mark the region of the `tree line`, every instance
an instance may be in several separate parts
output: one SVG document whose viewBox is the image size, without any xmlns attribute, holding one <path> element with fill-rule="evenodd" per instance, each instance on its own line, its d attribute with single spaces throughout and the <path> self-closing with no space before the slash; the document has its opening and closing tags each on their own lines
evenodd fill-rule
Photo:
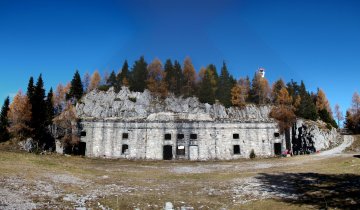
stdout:
<svg viewBox="0 0 360 210">
<path fill-rule="evenodd" d="M 274 105 L 270 115 L 277 120 L 281 131 L 290 128 L 298 117 L 315 121 L 319 119 L 327 123 L 328 127 L 337 127 L 330 105 L 323 90 L 319 89 L 314 93 L 307 90 L 303 81 L 299 84 L 292 80 L 286 84 L 281 78 L 270 85 L 267 79 L 256 71 L 252 79 L 248 77 L 236 79 L 229 73 L 226 63 L 222 63 L 219 73 L 215 65 L 211 64 L 201 68 L 197 73 L 190 58 L 186 57 L 181 66 L 180 61 L 167 59 L 164 64 L 157 58 L 148 64 L 142 55 L 130 68 L 126 59 L 120 71 L 101 76 L 97 69 L 91 76 L 88 72 L 81 78 L 80 73 L 76 71 L 71 82 L 65 85 L 59 84 L 54 93 L 51 88 L 46 96 L 41 75 L 40 75 L 35 86 L 32 76 L 29 80 L 27 91 L 25 95 L 20 91 L 14 98 L 12 102 L 7 97 L 2 108 L 0 118 L 0 140 L 4 141 L 12 137 L 20 139 L 31 137 L 36 140 L 40 148 L 49 148 L 52 144 L 49 135 L 49 128 L 53 123 L 63 127 L 72 127 L 71 121 L 75 120 L 75 114 L 74 106 L 84 94 L 96 89 L 104 92 L 111 87 L 118 93 L 124 85 L 132 91 L 142 92 L 147 88 L 155 97 L 164 98 L 170 94 L 185 97 L 197 96 L 200 102 L 212 104 L 219 103 L 227 107 L 243 107 L 247 104 L 266 105 Z M 68 131 L 66 138 L 68 142 L 77 142 L 75 136 Z"/>
</svg>

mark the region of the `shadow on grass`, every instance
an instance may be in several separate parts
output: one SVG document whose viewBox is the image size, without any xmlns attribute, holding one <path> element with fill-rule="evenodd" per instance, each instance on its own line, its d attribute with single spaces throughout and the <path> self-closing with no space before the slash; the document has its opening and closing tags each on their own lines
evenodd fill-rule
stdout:
<svg viewBox="0 0 360 210">
<path fill-rule="evenodd" d="M 310 205 L 320 209 L 336 208 L 343 209 L 360 209 L 360 176 L 352 174 L 344 174 L 332 175 L 313 173 L 283 173 L 281 174 L 261 174 L 257 177 L 263 184 L 263 190 L 267 191 L 279 196 L 281 201 L 299 205 Z"/>
<path fill-rule="evenodd" d="M 360 155 L 355 155 L 352 157 L 356 158 L 360 158 Z"/>
</svg>

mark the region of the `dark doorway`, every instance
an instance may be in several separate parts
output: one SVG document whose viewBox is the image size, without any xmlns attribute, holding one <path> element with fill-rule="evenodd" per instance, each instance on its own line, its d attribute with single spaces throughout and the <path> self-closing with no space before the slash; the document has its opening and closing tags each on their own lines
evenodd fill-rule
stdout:
<svg viewBox="0 0 360 210">
<path fill-rule="evenodd" d="M 233 154 L 238 155 L 236 154 L 241 154 L 240 151 L 240 145 L 233 145 Z"/>
<path fill-rule="evenodd" d="M 170 145 L 165 145 L 163 148 L 163 159 L 166 160 L 171 160 L 173 156 L 172 150 L 172 146 Z"/>
<path fill-rule="evenodd" d="M 122 147 L 122 154 L 124 154 L 128 152 L 128 145 L 127 144 L 123 144 Z"/>
<path fill-rule="evenodd" d="M 274 151 L 275 155 L 281 155 L 281 143 L 274 143 Z"/>
</svg>

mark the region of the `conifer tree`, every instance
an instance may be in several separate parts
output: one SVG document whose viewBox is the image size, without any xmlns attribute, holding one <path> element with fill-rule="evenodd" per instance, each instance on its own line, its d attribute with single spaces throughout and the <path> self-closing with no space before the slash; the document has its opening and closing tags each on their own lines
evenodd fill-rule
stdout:
<svg viewBox="0 0 360 210">
<path fill-rule="evenodd" d="M 46 128 L 47 116 L 47 111 L 46 113 L 47 108 L 45 100 L 45 92 L 44 85 L 41 73 L 37 81 L 34 91 L 33 99 L 31 102 L 32 111 L 31 120 L 31 127 L 33 131 L 34 140 L 38 142 L 38 146 L 43 149 L 46 143 L 47 132 Z"/>
<path fill-rule="evenodd" d="M 285 87 L 286 87 L 284 81 L 281 79 L 278 80 L 273 84 L 272 89 L 272 102 L 275 103 L 276 103 L 277 99 L 278 96 L 281 89 Z"/>
<path fill-rule="evenodd" d="M 158 59 L 154 59 L 153 62 L 148 65 L 148 77 L 146 81 L 147 85 L 147 89 L 154 94 L 154 95 L 163 97 L 167 96 L 168 92 L 166 80 L 165 76 L 165 72 L 163 70 L 161 61 Z"/>
<path fill-rule="evenodd" d="M 236 82 L 233 78 L 229 73 L 226 65 L 224 61 L 222 66 L 220 75 L 218 81 L 218 86 L 217 90 L 216 97 L 219 101 L 222 104 L 226 107 L 230 107 L 232 103 L 231 102 L 231 90 L 236 83 Z"/>
<path fill-rule="evenodd" d="M 134 64 L 132 70 L 131 75 L 132 73 L 130 85 L 130 90 L 138 92 L 142 92 L 144 91 L 146 87 L 147 71 L 147 64 L 144 58 L 144 56 L 141 56 Z"/>
<path fill-rule="evenodd" d="M 107 80 L 106 84 L 111 87 L 114 87 L 115 88 L 117 84 L 117 80 L 116 75 L 114 71 L 114 69 L 110 74 Z"/>
<path fill-rule="evenodd" d="M 193 96 L 196 91 L 196 72 L 191 60 L 189 57 L 186 57 L 184 61 L 183 68 L 183 83 L 182 94 L 186 97 L 188 97 Z"/>
<path fill-rule="evenodd" d="M 176 81 L 175 82 L 174 94 L 177 96 L 178 96 L 182 93 L 181 92 L 183 85 L 184 81 L 184 77 L 181 65 L 177 60 L 175 60 L 173 65 L 175 78 Z"/>
<path fill-rule="evenodd" d="M 119 92 L 121 88 L 121 86 L 129 86 L 130 79 L 130 75 L 129 68 L 127 60 L 125 60 L 123 65 L 122 68 L 121 72 L 119 72 L 116 79 L 117 79 L 117 85 L 115 89 L 117 93 L 118 92 Z"/>
<path fill-rule="evenodd" d="M 91 79 L 88 92 L 92 91 L 93 90 L 98 88 L 100 84 L 101 80 L 101 77 L 97 69 L 93 74 L 91 78 Z"/>
<path fill-rule="evenodd" d="M 80 75 L 77 69 L 76 71 L 71 82 L 71 87 L 69 92 L 66 97 L 68 100 L 71 99 L 76 99 L 74 100 L 79 101 L 83 95 L 83 86 Z"/>
<path fill-rule="evenodd" d="M 9 124 L 8 115 L 10 101 L 8 96 L 5 100 L 3 105 L 1 109 L 0 118 L 0 142 L 3 142 L 9 140 L 10 136 L 7 127 L 8 129 Z"/>
<path fill-rule="evenodd" d="M 33 136 L 31 134 L 31 133 L 33 129 L 30 127 L 31 123 L 31 109 L 32 109 L 30 101 L 27 96 L 28 95 L 23 95 L 21 91 L 19 91 L 15 96 L 12 102 L 9 107 L 8 116 L 10 124 L 8 127 L 8 129 L 11 135 L 17 139 L 22 140 L 27 137 Z"/>
<path fill-rule="evenodd" d="M 252 102 L 258 104 L 265 104 L 269 102 L 270 101 L 269 97 L 270 93 L 270 88 L 267 79 L 262 77 L 258 72 L 256 72 L 252 81 L 252 86 L 250 92 L 251 103 Z"/>
<path fill-rule="evenodd" d="M 213 90 L 211 82 L 212 78 L 211 74 L 212 74 L 208 68 L 205 72 L 199 87 L 198 95 L 199 101 L 203 103 L 214 104 L 215 102 L 215 93 Z"/>
<path fill-rule="evenodd" d="M 46 100 L 46 109 L 47 113 L 46 118 L 47 118 L 46 125 L 51 125 L 52 123 L 53 117 L 54 119 L 55 112 L 53 98 L 53 90 L 51 87 L 50 90 L 47 95 Z"/>
<path fill-rule="evenodd" d="M 169 92 L 175 93 L 176 89 L 176 79 L 175 70 L 173 65 L 170 59 L 167 59 L 164 66 L 165 78 L 166 84 L 167 82 Z"/>
<path fill-rule="evenodd" d="M 305 85 L 303 81 L 301 81 L 301 84 L 299 88 L 299 95 L 301 99 L 297 112 L 297 116 L 301 117 L 305 119 L 309 119 L 315 121 L 316 121 L 318 117 L 318 113 L 317 112 L 316 107 L 312 99 L 310 94 L 307 91 Z"/>
<path fill-rule="evenodd" d="M 27 93 L 26 93 L 29 100 L 31 101 L 33 100 L 34 90 L 35 89 L 34 85 L 34 81 L 32 75 L 29 80 L 27 89 Z"/>
</svg>

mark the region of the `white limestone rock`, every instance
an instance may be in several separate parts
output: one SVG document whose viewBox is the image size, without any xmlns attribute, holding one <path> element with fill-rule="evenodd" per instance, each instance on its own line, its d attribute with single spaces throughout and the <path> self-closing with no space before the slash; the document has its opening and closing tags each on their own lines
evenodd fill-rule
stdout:
<svg viewBox="0 0 360 210">
<path fill-rule="evenodd" d="M 167 121 L 178 120 L 187 120 L 192 121 L 196 120 L 203 121 L 215 121 L 213 120 L 243 122 L 247 121 L 260 122 L 274 122 L 268 115 L 271 109 L 271 106 L 264 106 L 248 105 L 242 109 L 233 107 L 227 108 L 217 103 L 213 105 L 200 103 L 196 97 L 190 97 L 186 98 L 180 97 L 175 97 L 172 93 L 165 99 L 154 97 L 147 89 L 143 92 L 132 92 L 127 87 L 123 87 L 117 94 L 112 87 L 106 92 L 94 90 L 84 96 L 76 107 L 77 114 L 79 118 L 106 119 L 117 119 L 126 121 L 131 120 Z M 173 113 L 171 114 L 163 114 L 165 113 Z"/>
</svg>

